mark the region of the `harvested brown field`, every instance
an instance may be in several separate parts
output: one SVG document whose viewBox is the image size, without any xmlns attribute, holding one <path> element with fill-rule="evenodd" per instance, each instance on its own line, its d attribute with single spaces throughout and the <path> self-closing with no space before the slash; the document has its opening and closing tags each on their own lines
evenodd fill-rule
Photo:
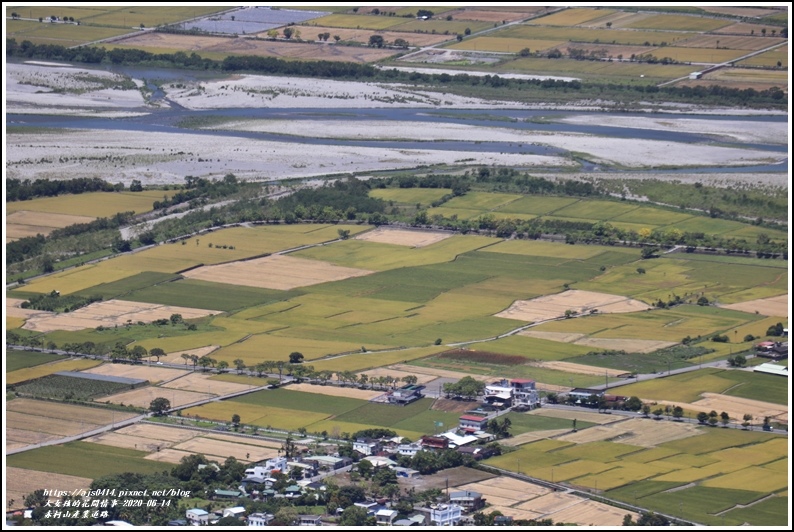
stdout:
<svg viewBox="0 0 794 532">
<path fill-rule="evenodd" d="M 5 436 L 8 450 L 35 444 L 39 444 L 69 436 L 73 436 L 133 417 L 135 413 L 115 412 L 102 409 L 25 399 L 16 399 L 7 404 L 5 419 L 6 427 Z"/>
<path fill-rule="evenodd" d="M 784 423 L 788 422 L 788 408 L 782 405 L 737 397 L 733 397 L 721 394 L 706 392 L 702 394 L 703 398 L 690 404 L 694 411 L 704 411 L 708 412 L 712 410 L 719 412 L 727 412 L 732 419 L 742 419 L 744 414 L 752 414 L 756 420 L 761 420 L 765 417 L 768 416 L 774 420 L 778 420 Z M 682 405 L 685 409 L 687 405 Z"/>
<path fill-rule="evenodd" d="M 446 399 L 440 398 L 435 401 L 431 407 L 432 410 L 447 412 L 461 413 L 462 414 L 468 411 L 476 408 L 479 404 L 477 401 L 469 401 Z"/>
<path fill-rule="evenodd" d="M 162 385 L 163 388 L 183 390 L 199 392 L 214 395 L 225 395 L 255 388 L 250 385 L 218 380 L 210 380 L 211 374 L 197 373 L 193 372 Z"/>
<path fill-rule="evenodd" d="M 489 504 L 510 506 L 551 493 L 550 489 L 534 484 L 528 482 L 524 482 L 510 477 L 501 476 L 460 486 L 459 489 L 480 492 Z"/>
<path fill-rule="evenodd" d="M 365 390 L 354 388 L 331 386 L 326 386 L 304 383 L 298 384 L 290 384 L 287 389 L 291 390 L 331 396 L 348 397 L 357 399 L 368 400 L 383 394 L 383 391 Z"/>
<path fill-rule="evenodd" d="M 154 366 L 147 366 L 107 363 L 84 371 L 93 374 L 146 380 L 153 383 L 174 379 L 186 374 L 185 371 Z"/>
<path fill-rule="evenodd" d="M 412 375 L 417 377 L 417 384 L 426 384 L 436 379 L 438 376 L 425 370 L 429 368 L 416 368 L 413 366 L 401 364 L 380 368 L 376 368 L 365 372 L 370 378 L 374 377 L 389 376 L 401 379 L 407 376 Z"/>
<path fill-rule="evenodd" d="M 573 311 L 579 314 L 588 314 L 593 311 L 601 313 L 618 313 L 635 312 L 652 308 L 643 302 L 623 296 L 580 290 L 568 290 L 563 292 L 528 300 L 517 300 L 506 310 L 496 314 L 494 316 L 528 322 L 536 322 L 563 317 L 566 311 Z"/>
<path fill-rule="evenodd" d="M 152 400 L 160 397 L 164 397 L 170 401 L 171 407 L 179 407 L 214 397 L 210 394 L 154 387 L 147 387 L 145 388 L 128 391 L 102 398 L 102 403 L 108 403 L 121 404 L 143 408 L 148 408 Z"/>
<path fill-rule="evenodd" d="M 164 449 L 172 447 L 176 443 L 168 440 L 121 434 L 117 432 L 109 432 L 87 438 L 84 441 L 124 448 L 152 452 L 156 452 L 160 449 Z M 184 431 L 187 438 L 191 438 L 191 431 Z"/>
<path fill-rule="evenodd" d="M 190 452 L 194 454 L 198 453 L 219 456 L 226 458 L 233 456 L 239 461 L 247 463 L 254 462 L 274 457 L 278 454 L 276 449 L 253 445 L 224 441 L 206 437 L 199 437 L 177 444 L 173 448 L 177 450 Z"/>
<path fill-rule="evenodd" d="M 424 247 L 436 243 L 452 236 L 452 233 L 401 229 L 378 228 L 358 235 L 354 238 L 360 240 L 411 247 Z"/>
<path fill-rule="evenodd" d="M 148 423 L 139 423 L 116 430 L 117 434 L 165 441 L 171 443 L 185 441 L 189 439 L 203 434 L 203 432 L 187 428 L 147 422 Z"/>
<path fill-rule="evenodd" d="M 552 429 L 550 430 L 527 432 L 514 437 L 508 438 L 500 441 L 500 443 L 509 446 L 518 446 L 544 439 L 554 438 L 565 433 L 570 431 L 570 429 Z"/>
<path fill-rule="evenodd" d="M 563 441 L 580 444 L 614 439 L 630 431 L 621 427 L 620 424 L 611 424 L 609 425 L 599 425 L 578 430 L 579 431 L 564 435 L 556 439 Z"/>
<path fill-rule="evenodd" d="M 512 366 L 525 364 L 528 360 L 524 357 L 515 355 L 507 355 L 496 353 L 466 349 L 454 349 L 437 355 L 438 358 L 477 363 Z"/>
<path fill-rule="evenodd" d="M 604 414 L 589 412 L 566 410 L 551 408 L 540 408 L 528 412 L 527 415 L 541 415 L 545 417 L 551 417 L 571 420 L 576 419 L 597 424 L 603 424 L 617 421 L 623 417 L 618 414 Z"/>
<path fill-rule="evenodd" d="M 501 512 L 502 514 L 511 516 L 515 519 L 537 520 L 542 518 L 542 514 L 510 506 L 504 506 L 497 503 L 492 504 L 494 505 L 488 506 L 487 511 L 488 513 L 493 512 Z M 489 497 L 488 502 L 492 501 Z"/>
<path fill-rule="evenodd" d="M 195 355 L 200 358 L 213 352 L 220 348 L 220 345 L 210 345 L 202 347 L 188 350 L 183 350 L 166 353 L 166 356 L 160 357 L 160 361 L 167 363 L 172 363 L 181 364 L 186 361 L 181 356 L 182 354 Z"/>
<path fill-rule="evenodd" d="M 129 322 L 135 323 L 139 321 L 150 322 L 160 319 L 168 319 L 173 313 L 181 314 L 185 320 L 211 315 L 220 314 L 216 311 L 147 303 L 116 300 L 109 300 L 90 304 L 73 312 L 31 317 L 22 328 L 42 332 L 50 332 L 58 330 L 76 331 L 86 329 L 93 329 L 99 326 L 110 327 L 125 325 Z"/>
<path fill-rule="evenodd" d="M 505 21 L 510 22 L 523 19 L 528 17 L 529 13 L 525 12 L 511 11 L 497 11 L 474 9 L 463 9 L 459 10 L 449 11 L 444 12 L 444 17 L 452 16 L 453 20 L 465 20 L 491 22 L 500 22 Z M 537 12 L 541 11 L 543 7 L 538 7 Z M 449 36 L 444 37 L 448 39 Z"/>
<path fill-rule="evenodd" d="M 700 8 L 708 12 L 728 15 L 740 17 L 761 17 L 777 13 L 780 11 L 772 9 L 759 7 L 754 8 L 750 7 L 724 7 L 720 6 L 702 5 Z"/>
<path fill-rule="evenodd" d="M 559 332 L 539 331 L 532 329 L 527 329 L 516 334 L 524 336 L 542 339 L 559 342 L 569 343 L 573 343 L 585 337 L 585 335 L 580 333 Z"/>
<path fill-rule="evenodd" d="M 492 478 L 498 478 L 494 474 L 462 466 L 441 471 L 431 475 L 427 475 L 415 478 L 409 479 L 398 477 L 398 483 L 401 488 L 409 489 L 412 487 L 419 491 L 421 491 L 433 488 L 445 489 L 446 486 L 455 487 Z"/>
<path fill-rule="evenodd" d="M 22 210 L 12 213 L 6 216 L 6 241 L 32 236 L 39 234 L 46 236 L 55 229 L 63 228 L 73 224 L 88 223 L 94 221 L 94 217 L 70 215 L 66 214 L 39 212 Z"/>
<path fill-rule="evenodd" d="M 48 417 L 61 420 L 74 421 L 89 420 L 93 423 L 100 425 L 106 425 L 128 419 L 137 415 L 133 413 L 115 411 L 102 408 L 96 408 L 20 398 L 7 403 L 6 410 L 25 414 L 33 416 Z"/>
<path fill-rule="evenodd" d="M 170 34 L 151 32 L 144 32 L 113 43 L 119 47 L 170 49 L 176 51 L 195 52 L 205 57 L 209 53 L 211 57 L 224 57 L 228 55 L 246 55 L 313 60 L 340 61 L 347 61 L 359 63 L 371 63 L 395 54 L 394 50 L 360 47 L 337 46 L 330 44 L 319 44 L 276 41 L 261 41 L 248 38 L 216 37 Z"/>
<path fill-rule="evenodd" d="M 101 425 L 88 422 L 83 422 L 75 420 L 68 420 L 60 419 L 44 416 L 38 416 L 11 411 L 6 413 L 6 423 L 9 428 L 23 428 L 31 432 L 35 432 L 42 435 L 38 442 L 39 443 L 67 436 L 72 436 L 99 428 Z"/>
<path fill-rule="evenodd" d="M 551 518 L 554 522 L 565 523 L 574 523 L 580 526 L 618 527 L 622 525 L 625 515 L 630 514 L 635 521 L 638 517 L 638 514 L 631 512 L 612 506 L 586 499 L 579 499 L 581 503 L 574 505 L 570 505 L 545 515 L 544 518 Z"/>
<path fill-rule="evenodd" d="M 231 435 L 210 433 L 212 434 L 206 434 L 202 437 L 217 440 L 237 443 L 272 449 L 280 449 L 284 446 L 278 442 L 259 439 L 249 438 L 242 436 L 237 436 Z"/>
<path fill-rule="evenodd" d="M 639 418 L 633 418 L 611 426 L 627 431 L 614 441 L 625 444 L 647 447 L 653 447 L 667 442 L 698 435 L 703 431 L 694 424 Z"/>
<path fill-rule="evenodd" d="M 150 454 L 144 457 L 145 459 L 154 461 L 178 464 L 184 457 L 188 457 L 195 453 L 172 448 L 161 449 L 161 451 Z M 223 463 L 227 457 L 212 455 L 205 455 L 206 458 L 211 461 L 216 461 L 219 463 Z"/>
<path fill-rule="evenodd" d="M 198 268 L 184 273 L 185 277 L 207 281 L 280 290 L 286 290 L 328 282 L 369 275 L 373 271 L 337 266 L 326 262 L 281 255 L 272 255 L 261 258 Z"/>
<path fill-rule="evenodd" d="M 767 316 L 773 316 L 788 317 L 788 305 L 789 299 L 788 294 L 767 298 L 759 299 L 727 305 L 720 305 L 724 308 L 741 311 L 749 313 L 756 313 Z"/>
<path fill-rule="evenodd" d="M 93 481 L 93 479 L 68 475 L 11 467 L 7 467 L 5 473 L 5 486 L 6 508 L 8 510 L 24 508 L 24 498 L 35 490 L 51 486 L 57 490 L 71 492 L 75 490 L 87 489 Z M 9 504 L 13 499 L 14 505 Z"/>
<path fill-rule="evenodd" d="M 573 373 L 589 375 L 596 375 L 600 376 L 606 374 L 610 377 L 619 377 L 627 375 L 625 371 L 603 368 L 568 362 L 560 361 L 541 361 L 530 364 L 534 366 Z"/>
<path fill-rule="evenodd" d="M 780 27 L 771 25 L 766 25 L 740 22 L 714 30 L 713 33 L 736 34 L 741 34 L 752 35 L 762 41 L 767 38 L 762 36 L 762 29 L 766 28 L 767 35 L 771 35 L 771 30 L 779 31 Z"/>
<path fill-rule="evenodd" d="M 552 492 L 550 491 L 537 497 L 528 502 L 517 505 L 517 508 L 536 512 L 545 515 L 556 512 L 579 504 L 586 500 L 569 493 L 564 493 Z"/>
<path fill-rule="evenodd" d="M 741 36 L 704 34 L 682 41 L 675 42 L 677 47 L 716 48 L 718 47 L 723 48 L 743 50 L 759 50 L 785 41 L 785 39 L 768 37 L 764 38 L 760 38 L 756 36 Z M 665 55 L 660 51 L 659 56 Z"/>
<path fill-rule="evenodd" d="M 6 315 L 12 317 L 27 319 L 31 317 L 36 317 L 53 316 L 56 314 L 52 312 L 21 308 L 21 304 L 26 300 L 11 298 L 6 298 Z"/>
<path fill-rule="evenodd" d="M 341 28 L 317 26 L 308 23 L 304 23 L 299 26 L 306 40 L 315 39 L 317 34 L 327 32 L 334 36 L 338 35 L 342 41 L 349 41 L 368 44 L 371 36 L 376 35 L 382 36 L 386 43 L 392 43 L 397 39 L 403 39 L 407 41 L 410 46 L 417 46 L 421 47 L 433 45 L 449 39 L 448 35 L 426 33 L 428 34 L 387 31 L 378 31 L 365 29 Z M 258 35 L 266 38 L 266 32 Z"/>
<path fill-rule="evenodd" d="M 484 381 L 499 380 L 495 377 L 479 375 L 470 375 L 462 372 L 433 368 L 421 367 L 404 364 L 396 364 L 384 369 L 375 370 L 371 372 L 368 371 L 367 374 L 372 374 L 376 371 L 383 371 L 383 375 L 394 373 L 392 370 L 397 370 L 404 371 L 408 374 L 416 375 L 419 379 L 419 383 L 427 382 L 439 377 L 448 378 L 459 380 L 465 377 L 469 376 L 477 380 Z"/>
<path fill-rule="evenodd" d="M 620 350 L 626 351 L 628 353 L 649 353 L 678 344 L 673 342 L 650 340 L 628 339 L 602 338 L 595 338 L 587 337 L 579 340 L 573 343 L 579 345 L 597 348 Z"/>
</svg>

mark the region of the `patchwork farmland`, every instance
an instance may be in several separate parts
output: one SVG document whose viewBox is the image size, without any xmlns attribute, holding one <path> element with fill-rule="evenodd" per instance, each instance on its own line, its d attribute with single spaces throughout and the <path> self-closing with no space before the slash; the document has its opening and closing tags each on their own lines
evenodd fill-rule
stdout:
<svg viewBox="0 0 794 532">
<path fill-rule="evenodd" d="M 787 377 L 753 371 L 760 342 L 787 342 L 789 300 L 785 97 L 788 78 L 787 8 L 769 7 L 473 6 L 173 7 L 7 7 L 9 143 L 7 216 L 6 379 L 7 510 L 18 525 L 36 488 L 80 489 L 139 478 L 189 489 L 193 495 L 168 509 L 127 509 L 112 518 L 159 526 L 193 508 L 223 509 L 222 489 L 236 490 L 244 468 L 279 456 L 347 454 L 356 431 L 388 429 L 409 440 L 458 428 L 462 414 L 492 412 L 499 397 L 456 393 L 450 385 L 465 378 L 472 387 L 504 379 L 534 380 L 543 408 L 500 412 L 486 428 L 499 436 L 481 470 L 446 466 L 461 455 L 398 462 L 424 470 L 418 478 L 397 478 L 397 498 L 451 486 L 483 493 L 488 505 L 475 521 L 494 519 L 494 511 L 520 519 L 612 528 L 651 511 L 679 525 L 782 527 L 789 512 L 788 420 L 790 396 Z M 352 482 L 377 499 L 393 488 L 375 489 L 364 464 L 335 477 L 344 492 L 326 491 L 334 505 Z M 48 179 L 106 178 L 109 192 L 55 195 Z M 288 504 L 335 525 L 348 520 L 308 496 Z M 385 402 L 405 383 L 417 383 L 425 397 L 398 408 Z M 280 522 L 291 515 L 276 498 L 256 503 Z M 155 64 L 165 79 L 138 78 Z M 199 454 L 219 465 L 196 468 Z M 604 401 L 582 407 L 603 389 Z M 53 525 L 35 511 L 34 525 Z"/>
</svg>

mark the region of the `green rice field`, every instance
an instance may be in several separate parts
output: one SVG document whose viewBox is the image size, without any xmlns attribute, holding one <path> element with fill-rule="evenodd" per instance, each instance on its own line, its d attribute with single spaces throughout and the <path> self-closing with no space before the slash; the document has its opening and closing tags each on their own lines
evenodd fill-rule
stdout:
<svg viewBox="0 0 794 532">
<path fill-rule="evenodd" d="M 369 196 L 380 199 L 388 202 L 392 201 L 398 204 L 407 204 L 411 205 L 420 204 L 426 206 L 433 202 L 441 199 L 444 195 L 451 194 L 451 189 L 409 188 L 390 188 L 386 189 L 375 189 L 370 192 Z"/>
<path fill-rule="evenodd" d="M 124 473 L 136 473 L 147 474 L 169 471 L 173 468 L 173 464 L 144 459 L 148 452 L 121 448 L 98 444 L 77 441 L 55 446 L 48 446 L 13 455 L 7 457 L 7 466 L 97 479 L 103 476 Z"/>
<path fill-rule="evenodd" d="M 14 371 L 64 359 L 63 355 L 57 355 L 53 354 L 27 351 L 20 351 L 8 349 L 4 351 L 6 367 L 6 373 Z"/>
</svg>

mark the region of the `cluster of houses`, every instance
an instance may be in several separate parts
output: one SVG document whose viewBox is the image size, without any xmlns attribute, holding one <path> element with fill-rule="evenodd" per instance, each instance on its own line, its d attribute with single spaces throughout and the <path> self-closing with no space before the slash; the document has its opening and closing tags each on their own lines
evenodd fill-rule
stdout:
<svg viewBox="0 0 794 532">
<path fill-rule="evenodd" d="M 361 460 L 367 460 L 376 468 L 391 468 L 399 477 L 412 478 L 420 474 L 415 470 L 399 466 L 393 457 L 413 457 L 418 451 L 453 449 L 479 460 L 491 456 L 493 451 L 484 445 L 495 437 L 487 431 L 489 421 L 506 408 L 529 410 L 539 407 L 541 403 L 534 381 L 529 379 L 504 379 L 485 386 L 482 408 L 461 415 L 456 428 L 437 434 L 423 436 L 418 442 L 404 443 L 404 438 L 359 438 L 352 443 L 353 450 Z M 319 493 L 327 488 L 320 480 L 326 476 L 348 471 L 354 466 L 354 460 L 345 456 L 302 455 L 291 459 L 280 456 L 248 468 L 238 491 L 218 492 L 216 496 L 232 497 L 251 496 L 258 498 L 298 498 L 313 492 Z M 473 491 L 452 491 L 445 502 L 415 509 L 412 516 L 397 520 L 398 512 L 391 508 L 387 500 L 377 500 L 354 503 L 376 519 L 377 525 L 404 526 L 419 526 L 433 523 L 440 526 L 456 525 L 466 521 L 466 514 L 477 511 L 486 504 L 481 494 Z M 272 514 L 254 513 L 247 516 L 243 507 L 232 507 L 213 513 L 200 509 L 188 510 L 186 519 L 174 524 L 209 525 L 224 517 L 238 517 L 249 526 L 267 526 L 274 518 Z M 422 397 L 422 386 L 408 385 L 388 393 L 387 402 L 398 405 L 408 404 Z M 304 526 L 316 526 L 322 523 L 319 515 L 299 515 L 296 524 Z M 296 482 L 276 491 L 275 487 L 282 475 L 287 475 Z"/>
<path fill-rule="evenodd" d="M 788 342 L 765 341 L 756 345 L 756 356 L 767 358 L 774 360 L 782 360 L 788 358 Z M 786 336 L 788 331 L 784 329 Z"/>
</svg>

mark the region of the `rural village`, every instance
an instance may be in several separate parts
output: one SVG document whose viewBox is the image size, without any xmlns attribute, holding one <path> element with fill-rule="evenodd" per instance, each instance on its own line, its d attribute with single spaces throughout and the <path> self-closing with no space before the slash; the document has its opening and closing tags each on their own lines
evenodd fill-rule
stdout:
<svg viewBox="0 0 794 532">
<path fill-rule="evenodd" d="M 6 6 L 4 427 L 6 526 L 133 526 L 473 526 L 668 526 L 787 529 L 791 526 L 788 351 L 789 283 L 789 140 L 788 3 L 755 6 L 355 5 Z"/>
</svg>

